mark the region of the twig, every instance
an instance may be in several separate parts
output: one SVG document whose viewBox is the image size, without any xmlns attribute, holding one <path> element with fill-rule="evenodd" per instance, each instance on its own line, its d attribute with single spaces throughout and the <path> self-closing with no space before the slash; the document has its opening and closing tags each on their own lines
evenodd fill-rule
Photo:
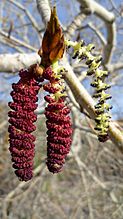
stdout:
<svg viewBox="0 0 123 219">
<path fill-rule="evenodd" d="M 120 13 L 117 8 L 114 2 L 112 1 L 114 0 L 110 0 L 111 4 L 113 8 L 118 14 L 119 16 L 120 14 Z"/>
<path fill-rule="evenodd" d="M 78 0 L 81 4 L 81 9 L 83 13 L 88 15 L 89 14 L 93 13 L 97 16 L 104 21 L 107 29 L 107 43 L 105 47 L 104 54 L 104 64 L 107 65 L 111 62 L 111 59 L 113 54 L 114 48 L 116 44 L 116 32 L 115 15 L 111 12 L 110 12 L 105 8 L 95 1 L 93 0 Z"/>
<path fill-rule="evenodd" d="M 100 31 L 90 22 L 89 21 L 88 25 L 96 34 L 99 38 L 102 44 L 105 45 L 107 44 L 106 40 Z"/>
<path fill-rule="evenodd" d="M 9 218 L 7 216 L 7 212 L 8 204 L 14 197 L 15 196 L 17 195 L 20 190 L 21 192 L 23 188 L 24 189 L 25 186 L 30 186 L 30 184 L 31 186 L 30 181 L 26 182 L 20 182 L 16 188 L 10 192 L 8 193 L 3 202 L 3 218 L 5 219 Z M 42 165 L 41 163 L 41 165 L 37 167 L 34 171 L 34 174 L 37 175 L 41 172 L 43 172 L 40 170 L 44 169 L 44 164 Z M 33 183 L 37 182 L 37 179 L 35 179 L 34 182 L 32 180 L 31 183 L 33 182 Z M 38 179 L 39 181 L 39 178 Z"/>
<path fill-rule="evenodd" d="M 77 147 L 80 147 L 81 143 L 80 138 L 81 140 L 80 135 L 81 137 L 80 130 L 78 134 L 78 129 L 75 129 L 74 131 L 73 142 L 71 150 L 73 155 L 76 162 L 79 167 L 80 171 L 86 171 L 86 172 L 99 186 L 107 192 L 109 193 L 109 195 L 111 198 L 113 202 L 118 203 L 118 201 L 115 195 L 112 191 L 109 190 L 109 186 L 108 188 L 107 185 L 94 175 L 90 169 L 89 171 L 89 169 L 83 161 L 81 161 L 78 152 L 79 154 L 79 151 Z M 75 118 L 74 122 L 78 124 L 79 121 L 78 121 L 76 117 Z M 77 138 L 76 135 L 76 131 L 77 133 Z"/>
<path fill-rule="evenodd" d="M 26 14 L 32 25 L 36 30 L 39 34 L 39 28 L 37 22 L 27 9 L 20 3 L 14 0 L 9 0 L 9 2 L 10 2 L 21 10 L 24 11 L 25 15 Z"/>
<path fill-rule="evenodd" d="M 79 110 L 80 110 L 80 106 L 79 105 L 76 101 L 69 87 L 67 85 L 66 90 L 66 91 L 68 95 L 68 97 L 74 106 Z"/>
<path fill-rule="evenodd" d="M 37 51 L 37 49 L 36 49 L 32 46 L 23 41 L 20 40 L 15 38 L 16 37 L 10 36 L 12 37 L 8 38 L 8 33 L 7 33 L 2 30 L 0 30 L 0 35 L 2 35 L 5 39 L 5 40 L 13 45 L 18 46 L 16 45 L 22 46 L 29 49 L 33 51 Z"/>
<path fill-rule="evenodd" d="M 116 63 L 112 63 L 108 65 L 108 70 L 112 73 L 119 70 L 123 69 L 123 62 L 120 62 Z"/>
<path fill-rule="evenodd" d="M 26 186 L 30 185 L 30 181 L 26 182 L 20 182 L 16 188 L 10 192 L 8 194 L 5 199 L 7 201 L 13 198 L 17 193 L 17 192 L 21 190 Z M 34 170 L 34 174 L 35 176 L 39 174 L 44 167 L 44 163 L 42 166 L 42 164 L 40 165 Z"/>
<path fill-rule="evenodd" d="M 9 46 L 10 47 L 15 49 L 15 52 L 23 53 L 25 51 L 23 49 L 6 40 L 7 39 L 3 36 L 1 36 L 0 39 L 0 43 L 3 45 L 4 44 Z"/>
<path fill-rule="evenodd" d="M 78 148 L 81 147 L 82 147 L 81 139 L 81 135 L 80 130 L 79 131 L 78 128 L 74 129 L 73 140 L 72 149 L 71 147 L 72 153 L 77 164 L 80 171 L 81 178 L 82 182 L 82 187 L 84 183 L 84 186 L 87 199 L 88 206 L 90 219 L 94 219 L 92 204 L 91 198 L 89 192 L 89 187 L 87 183 L 86 176 L 85 171 L 84 173 L 84 168 L 81 168 L 81 161 L 78 154 L 79 152 Z M 77 114 L 76 116 L 76 112 L 75 108 L 72 108 L 72 112 L 73 118 L 75 125 L 78 125 L 79 124 L 79 120 Z M 105 186 L 101 181 L 101 186 L 103 185 L 103 188 L 107 189 L 106 188 Z M 89 169 L 88 171 L 86 171 L 88 174 Z M 100 182 L 98 179 L 98 183 Z M 75 219 L 75 215 L 74 213 L 74 217 Z M 95 178 L 93 179 L 96 179 L 96 175 Z M 85 164 L 84 167 L 86 166 Z M 88 169 L 87 167 L 86 170 Z M 71 219 L 73 218 L 72 216 Z"/>
</svg>

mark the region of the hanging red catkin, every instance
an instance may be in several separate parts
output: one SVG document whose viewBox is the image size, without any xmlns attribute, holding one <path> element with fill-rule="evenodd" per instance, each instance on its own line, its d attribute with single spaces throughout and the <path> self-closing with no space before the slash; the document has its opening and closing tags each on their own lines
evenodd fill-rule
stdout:
<svg viewBox="0 0 123 219">
<path fill-rule="evenodd" d="M 8 116 L 10 117 L 9 122 L 11 124 L 8 129 L 9 133 L 9 139 L 10 145 L 9 149 L 11 153 L 13 165 L 14 170 L 16 168 L 15 173 L 19 178 L 19 179 L 23 181 L 27 181 L 31 179 L 33 175 L 33 165 L 34 151 L 35 143 L 34 145 L 35 137 L 30 133 L 32 132 L 36 129 L 35 125 L 33 123 L 37 120 L 37 116 L 35 115 L 34 111 L 37 107 L 37 103 L 38 99 L 37 95 L 40 88 L 40 84 L 36 81 L 33 71 L 27 70 L 21 70 L 19 73 L 20 79 L 18 83 L 13 83 L 12 86 L 13 90 L 11 93 L 11 97 L 12 95 L 13 102 L 9 102 L 9 106 L 12 110 L 8 112 Z"/>
<path fill-rule="evenodd" d="M 45 115 L 47 119 L 46 123 L 48 131 L 47 132 L 48 137 L 47 138 L 47 166 L 50 172 L 57 173 L 61 171 L 64 163 L 65 163 L 65 159 L 70 150 L 71 140 L 72 131 L 70 118 L 71 117 L 67 115 L 70 113 L 70 109 L 64 104 L 65 97 L 63 93 L 64 91 L 62 90 L 61 79 L 54 76 L 54 73 L 51 67 L 49 67 L 44 71 L 43 76 L 44 78 L 49 80 L 50 81 L 48 84 L 44 85 L 44 90 L 48 91 L 51 95 L 49 95 L 45 96 L 45 100 L 48 102 L 48 106 L 45 109 Z"/>
<path fill-rule="evenodd" d="M 48 131 L 47 132 L 47 161 L 46 161 L 49 171 L 53 173 L 57 173 L 61 171 L 64 163 L 65 163 L 65 159 L 70 150 L 72 130 L 71 125 L 70 116 L 68 116 L 70 109 L 66 106 L 64 101 L 65 97 L 63 81 L 62 76 L 58 69 L 61 69 L 58 65 L 59 60 L 63 57 L 64 52 L 65 48 L 64 35 L 61 27 L 57 16 L 56 7 L 51 8 L 51 15 L 50 20 L 47 25 L 42 42 L 41 50 L 39 50 L 39 55 L 41 56 L 41 60 L 40 67 L 43 67 L 44 71 L 43 72 L 43 78 L 49 80 L 49 83 L 43 86 L 44 90 L 50 93 L 50 95 L 45 96 L 45 100 L 49 103 L 45 109 L 45 115 L 47 119 L 46 123 Z"/>
</svg>

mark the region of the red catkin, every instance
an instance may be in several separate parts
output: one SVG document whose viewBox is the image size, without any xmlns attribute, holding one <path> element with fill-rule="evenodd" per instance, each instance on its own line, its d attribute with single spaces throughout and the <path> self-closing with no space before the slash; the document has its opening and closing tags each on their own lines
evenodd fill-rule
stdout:
<svg viewBox="0 0 123 219">
<path fill-rule="evenodd" d="M 54 94 L 57 94 L 58 91 L 60 91 L 60 87 L 61 79 L 55 78 L 54 73 L 51 67 L 49 67 L 44 71 L 43 75 L 44 79 L 48 79 L 49 83 L 48 84 L 43 86 L 44 90 L 48 91 L 51 95 L 49 95 L 45 96 L 45 100 L 49 103 L 45 109 L 45 115 L 47 119 L 46 124 L 48 130 L 47 131 L 47 159 L 46 163 L 49 170 L 49 171 L 53 173 L 57 173 L 61 171 L 65 162 L 66 157 L 70 150 L 71 142 L 72 129 L 70 116 L 67 115 L 70 113 L 70 109 L 64 104 L 65 97 L 60 96 L 58 100 L 55 100 Z M 62 93 L 63 95 L 63 90 Z"/>
<path fill-rule="evenodd" d="M 9 106 L 12 110 L 8 112 L 9 120 L 10 125 L 8 129 L 9 133 L 9 139 L 10 145 L 9 149 L 12 157 L 13 167 L 15 170 L 16 168 L 15 173 L 18 177 L 19 179 L 23 181 L 27 181 L 31 179 L 33 175 L 33 160 L 35 152 L 34 150 L 35 144 L 34 145 L 35 137 L 30 133 L 32 132 L 36 129 L 35 125 L 33 123 L 37 120 L 37 116 L 35 115 L 34 111 L 37 107 L 36 103 L 38 100 L 37 94 L 41 86 L 34 75 L 32 71 L 26 70 L 21 70 L 19 73 L 20 79 L 18 83 L 13 83 L 12 86 L 13 90 L 11 94 L 13 101 L 8 104 Z"/>
</svg>

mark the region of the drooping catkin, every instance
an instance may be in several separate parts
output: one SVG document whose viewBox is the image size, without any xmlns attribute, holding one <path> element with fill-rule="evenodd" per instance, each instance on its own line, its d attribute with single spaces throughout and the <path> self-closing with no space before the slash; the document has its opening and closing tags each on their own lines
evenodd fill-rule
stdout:
<svg viewBox="0 0 123 219">
<path fill-rule="evenodd" d="M 110 88 L 111 86 L 104 82 L 105 78 L 108 76 L 108 72 L 101 69 L 101 64 L 102 58 L 103 57 L 99 56 L 92 55 L 92 50 L 94 49 L 94 45 L 93 44 L 85 45 L 84 41 L 77 42 L 73 42 L 68 40 L 65 41 L 67 48 L 72 47 L 73 47 L 74 51 L 73 55 L 73 59 L 78 58 L 79 61 L 84 60 L 85 60 L 86 65 L 88 66 L 87 75 L 90 76 L 92 75 L 93 77 L 93 81 L 91 84 L 91 86 L 95 88 L 95 91 L 93 97 L 97 99 L 97 102 L 95 106 L 95 110 L 96 116 L 95 121 L 96 123 L 95 130 L 99 131 L 98 132 L 98 140 L 102 142 L 104 142 L 109 138 L 108 133 L 109 124 L 111 117 L 110 113 L 109 115 L 109 110 L 113 107 L 105 101 L 111 98 L 111 95 L 106 93 L 106 90 Z"/>
<path fill-rule="evenodd" d="M 34 130 L 35 132 L 36 127 L 34 123 L 37 119 L 37 117 L 34 112 L 35 109 L 36 111 L 37 106 L 36 101 L 37 103 L 38 99 L 37 95 L 40 88 L 40 86 L 39 82 L 37 82 L 35 77 L 32 71 L 28 70 L 21 70 L 19 73 L 20 79 L 17 83 L 13 83 L 12 86 L 13 90 L 11 94 L 13 101 L 8 104 L 11 109 L 8 113 L 9 118 L 9 122 L 10 124 L 8 129 L 9 133 L 9 141 L 10 145 L 9 149 L 12 157 L 13 167 L 15 170 L 16 168 L 15 173 L 18 177 L 19 179 L 23 181 L 27 181 L 31 179 L 33 175 L 33 160 L 35 152 L 34 150 L 35 144 L 34 145 L 35 137 L 31 134 Z"/>
</svg>

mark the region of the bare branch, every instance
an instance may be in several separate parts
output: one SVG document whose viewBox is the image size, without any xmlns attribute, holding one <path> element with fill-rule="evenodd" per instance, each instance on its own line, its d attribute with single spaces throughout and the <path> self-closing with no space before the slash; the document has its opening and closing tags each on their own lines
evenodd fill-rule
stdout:
<svg viewBox="0 0 123 219">
<path fill-rule="evenodd" d="M 66 39 L 67 37 L 68 39 L 72 37 L 73 36 L 76 29 L 81 26 L 83 21 L 86 17 L 84 14 L 81 13 L 77 15 L 72 22 L 67 28 L 65 32 Z"/>
<path fill-rule="evenodd" d="M 115 18 L 114 14 L 111 12 L 110 12 L 98 3 L 96 1 L 92 0 L 91 1 L 89 0 L 78 0 L 81 4 L 82 5 L 81 8 L 82 10 L 85 14 L 90 13 L 94 13 L 100 18 L 106 22 L 112 23 L 113 21 L 114 23 Z"/>
<path fill-rule="evenodd" d="M 37 7 L 40 15 L 42 19 L 46 26 L 47 23 L 50 19 L 51 10 L 49 1 L 47 0 L 36 0 L 37 4 Z M 61 25 L 64 30 L 65 28 L 60 22 L 60 26 Z"/>
<path fill-rule="evenodd" d="M 31 182 L 31 185 L 29 181 L 25 183 L 26 182 L 20 182 L 14 190 L 10 191 L 5 198 L 3 204 L 3 213 L 4 219 L 7 219 L 8 218 L 7 215 L 8 204 L 10 203 L 12 199 L 18 195 L 18 193 L 22 193 L 26 190 L 24 190 L 25 186 L 31 187 L 32 189 L 32 185 L 34 188 L 34 184 L 39 180 L 40 180 L 41 177 L 38 177 L 39 173 L 41 176 L 45 169 L 44 163 L 40 165 L 34 170 L 35 177 L 32 183 Z"/>
<path fill-rule="evenodd" d="M 107 30 L 107 43 L 105 47 L 104 54 L 104 64 L 107 65 L 111 60 L 113 53 L 116 42 L 116 30 L 115 17 L 113 13 L 111 12 L 110 12 L 98 3 L 93 0 L 78 0 L 81 4 L 82 5 L 81 8 L 83 13 L 88 14 L 93 13 L 105 22 Z"/>
<path fill-rule="evenodd" d="M 89 184 L 88 186 L 86 174 L 83 168 L 81 168 L 80 164 L 77 159 L 80 156 L 78 155 L 79 151 L 78 148 L 80 147 L 81 149 L 82 145 L 81 138 L 81 133 L 79 129 L 77 127 L 74 131 L 73 140 L 72 148 L 71 148 L 73 156 L 78 166 L 78 168 L 80 171 L 81 176 L 82 186 L 84 185 L 84 187 L 87 199 L 90 219 L 94 219 L 93 215 L 92 204 L 92 203 L 89 191 Z M 78 114 L 75 108 L 73 106 L 72 109 L 72 113 L 75 125 L 78 125 L 79 123 L 79 119 Z"/>
<path fill-rule="evenodd" d="M 107 65 L 108 65 L 109 62 L 110 64 L 113 54 L 116 44 L 116 26 L 115 22 L 112 23 L 106 23 L 107 31 L 107 43 L 104 50 L 104 64 Z"/>
<path fill-rule="evenodd" d="M 36 53 L 24 54 L 26 53 L 22 54 L 20 53 L 17 53 L 13 54 L 4 54 L 0 55 L 0 72 L 8 72 L 12 73 L 12 72 L 14 73 L 18 71 L 23 68 L 27 68 L 32 64 L 41 62 L 40 61 L 40 56 Z"/>
<path fill-rule="evenodd" d="M 123 62 L 117 62 L 119 63 L 114 63 L 113 65 L 113 63 L 108 65 L 108 70 L 111 72 L 113 72 L 123 69 Z"/>
<path fill-rule="evenodd" d="M 10 36 L 12 37 L 8 37 L 8 33 L 4 32 L 5 31 L 0 30 L 0 35 L 2 35 L 5 39 L 5 40 L 13 45 L 18 46 L 16 45 L 20 46 L 24 46 L 24 47 L 29 49 L 33 51 L 37 51 L 34 47 L 30 45 L 25 42 L 15 38 L 16 37 Z"/>
<path fill-rule="evenodd" d="M 8 46 L 15 49 L 15 52 L 23 53 L 24 51 L 22 48 L 17 46 L 5 39 L 6 38 L 1 36 L 0 39 L 0 43 L 5 45 L 9 45 Z"/>
<path fill-rule="evenodd" d="M 42 19 L 45 24 L 49 21 L 50 17 L 51 9 L 50 10 L 50 5 L 48 0 L 36 0 L 37 4 L 37 6 L 40 16 L 41 14 Z"/>
<path fill-rule="evenodd" d="M 39 31 L 38 25 L 36 21 L 29 11 L 20 3 L 14 0 L 9 0 L 9 2 L 10 2 L 20 9 L 25 12 L 25 13 L 28 17 L 31 22 L 32 26 L 37 30 L 38 33 Z"/>
<path fill-rule="evenodd" d="M 114 4 L 113 0 L 110 0 L 111 4 L 113 8 L 117 13 L 119 16 L 120 14 L 120 13 L 117 8 L 115 2 Z"/>
<path fill-rule="evenodd" d="M 105 45 L 106 45 L 107 41 L 106 43 L 106 40 L 100 31 L 90 22 L 89 21 L 88 25 L 96 34 L 99 38 L 102 44 Z"/>
</svg>

